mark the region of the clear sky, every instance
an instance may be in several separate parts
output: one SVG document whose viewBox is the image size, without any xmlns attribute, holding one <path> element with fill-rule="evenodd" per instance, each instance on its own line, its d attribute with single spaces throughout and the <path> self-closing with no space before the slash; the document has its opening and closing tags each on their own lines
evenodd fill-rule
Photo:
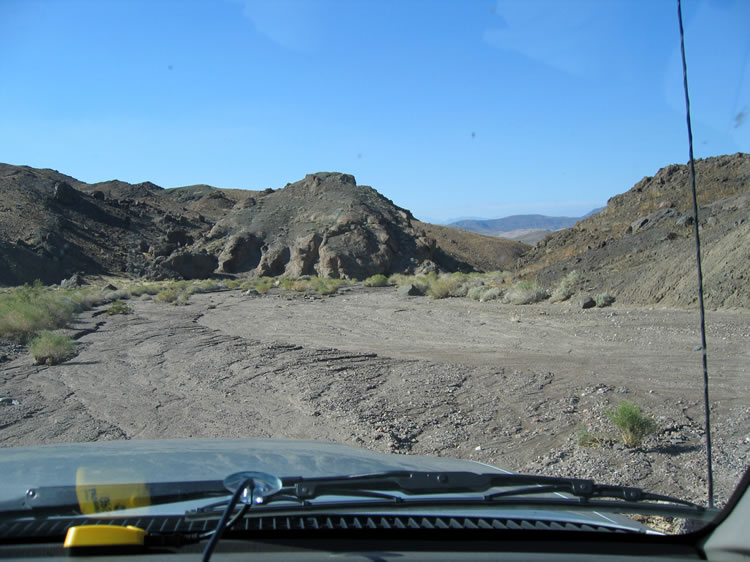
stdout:
<svg viewBox="0 0 750 562">
<path fill-rule="evenodd" d="M 359 184 L 370 185 L 422 219 L 437 222 L 464 216 L 492 218 L 521 213 L 579 216 L 663 166 L 688 159 L 675 0 L 574 1 L 244 0 L 0 0 L 0 162 L 56 169 L 84 181 L 152 181 L 164 187 L 204 183 L 220 187 L 277 188 L 318 170 L 353 173 Z M 750 0 L 684 0 L 696 158 L 750 150 Z"/>
</svg>

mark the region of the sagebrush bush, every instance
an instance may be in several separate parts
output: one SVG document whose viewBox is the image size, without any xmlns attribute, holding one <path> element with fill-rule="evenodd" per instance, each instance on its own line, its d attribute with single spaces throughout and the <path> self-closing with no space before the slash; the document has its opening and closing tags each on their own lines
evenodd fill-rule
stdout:
<svg viewBox="0 0 750 562">
<path fill-rule="evenodd" d="M 367 287 L 383 287 L 389 285 L 389 280 L 385 275 L 381 274 L 376 274 L 369 277 L 363 281 L 363 285 Z"/>
<path fill-rule="evenodd" d="M 653 419 L 644 415 L 638 406 L 630 402 L 624 400 L 618 406 L 607 411 L 606 414 L 608 418 L 618 430 L 625 446 L 631 448 L 639 446 L 644 438 L 655 431 L 657 426 Z"/>
<path fill-rule="evenodd" d="M 50 331 L 42 331 L 40 335 L 32 339 L 30 343 L 30 351 L 36 364 L 40 364 L 55 365 L 63 362 L 72 357 L 74 348 L 73 340 L 66 336 Z"/>
<path fill-rule="evenodd" d="M 615 297 L 607 293 L 601 293 L 594 296 L 594 300 L 596 304 L 599 308 L 610 306 L 615 302 Z"/>
<path fill-rule="evenodd" d="M 504 294 L 504 301 L 511 304 L 518 305 L 532 304 L 547 299 L 549 295 L 547 291 L 536 284 L 528 281 L 517 284 L 517 285 Z"/>
<path fill-rule="evenodd" d="M 480 295 L 479 300 L 481 302 L 485 302 L 498 299 L 503 296 L 503 292 L 500 288 L 496 287 L 486 287 Z"/>
<path fill-rule="evenodd" d="M 550 302 L 561 302 L 570 298 L 574 293 L 576 287 L 580 281 L 581 277 L 577 270 L 571 271 L 564 277 L 553 291 L 550 297 Z"/>
<path fill-rule="evenodd" d="M 172 303 L 177 301 L 179 295 L 179 291 L 174 287 L 167 287 L 162 289 L 154 296 L 154 300 L 158 302 Z"/>
<path fill-rule="evenodd" d="M 434 299 L 439 299 L 457 296 L 458 289 L 461 284 L 461 279 L 452 277 L 442 277 L 430 281 L 427 290 L 427 294 Z"/>
</svg>

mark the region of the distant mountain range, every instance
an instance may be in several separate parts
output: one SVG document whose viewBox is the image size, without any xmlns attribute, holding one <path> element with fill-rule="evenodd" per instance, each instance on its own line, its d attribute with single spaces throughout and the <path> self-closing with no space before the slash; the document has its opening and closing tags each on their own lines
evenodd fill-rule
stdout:
<svg viewBox="0 0 750 562">
<path fill-rule="evenodd" d="M 466 219 L 450 223 L 446 226 L 481 234 L 517 240 L 532 244 L 544 238 L 546 234 L 553 231 L 571 227 L 577 222 L 593 215 L 605 208 L 601 207 L 591 211 L 582 217 L 558 217 L 535 214 L 514 215 L 496 219 Z"/>
</svg>

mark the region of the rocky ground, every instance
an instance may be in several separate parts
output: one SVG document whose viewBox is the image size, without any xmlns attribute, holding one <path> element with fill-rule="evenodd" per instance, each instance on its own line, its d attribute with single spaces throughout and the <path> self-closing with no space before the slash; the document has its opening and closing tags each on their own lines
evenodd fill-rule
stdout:
<svg viewBox="0 0 750 562">
<path fill-rule="evenodd" d="M 517 471 L 586 477 L 640 487 L 701 502 L 705 502 L 705 464 L 701 374 L 697 312 L 672 309 L 624 307 L 581 310 L 577 302 L 520 306 L 466 300 L 400 296 L 395 289 L 354 286 L 330 297 L 245 296 L 239 290 L 193 296 L 188 306 L 177 307 L 148 301 L 130 301 L 134 315 L 106 316 L 101 310 L 84 314 L 75 329 L 79 355 L 60 366 L 35 366 L 23 348 L 5 343 L 0 351 L 0 445 L 9 446 L 108 439 L 143 439 L 177 437 L 265 437 L 327 439 L 392 453 L 439 455 L 479 460 Z M 717 500 L 725 501 L 750 461 L 750 379 L 748 375 L 750 312 L 739 310 L 707 314 Z M 625 449 L 605 415 L 607 409 L 624 399 L 634 401 L 655 417 L 659 430 L 637 449 Z M 593 435 L 593 446 L 583 447 L 577 442 L 582 429 Z"/>
</svg>

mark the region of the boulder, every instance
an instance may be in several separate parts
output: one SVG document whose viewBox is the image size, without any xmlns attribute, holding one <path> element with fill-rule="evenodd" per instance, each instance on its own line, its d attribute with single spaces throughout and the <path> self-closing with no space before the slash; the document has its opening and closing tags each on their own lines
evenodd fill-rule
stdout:
<svg viewBox="0 0 750 562">
<path fill-rule="evenodd" d="M 71 276 L 71 277 L 60 282 L 60 286 L 67 289 L 74 289 L 86 284 L 88 283 L 82 276 L 77 273 Z"/>
<path fill-rule="evenodd" d="M 594 299 L 589 295 L 585 295 L 581 298 L 580 303 L 580 307 L 583 309 L 588 309 L 592 308 L 596 306 L 596 303 Z"/>
<path fill-rule="evenodd" d="M 397 290 L 397 294 L 400 296 L 419 296 L 424 295 L 420 288 L 413 284 L 406 284 L 401 286 Z"/>
<path fill-rule="evenodd" d="M 185 251 L 181 251 L 173 254 L 165 260 L 164 264 L 185 279 L 202 279 L 210 277 L 216 269 L 218 265 L 218 261 L 216 257 L 207 253 L 197 253 Z"/>
<path fill-rule="evenodd" d="M 234 273 L 250 271 L 256 268 L 260 262 L 262 255 L 261 249 L 263 245 L 262 241 L 254 235 L 250 233 L 244 233 L 230 238 L 219 256 L 218 260 L 220 272 Z"/>
<path fill-rule="evenodd" d="M 57 182 L 54 187 L 54 200 L 64 205 L 72 205 L 77 203 L 80 198 L 79 192 L 65 182 Z"/>
</svg>

